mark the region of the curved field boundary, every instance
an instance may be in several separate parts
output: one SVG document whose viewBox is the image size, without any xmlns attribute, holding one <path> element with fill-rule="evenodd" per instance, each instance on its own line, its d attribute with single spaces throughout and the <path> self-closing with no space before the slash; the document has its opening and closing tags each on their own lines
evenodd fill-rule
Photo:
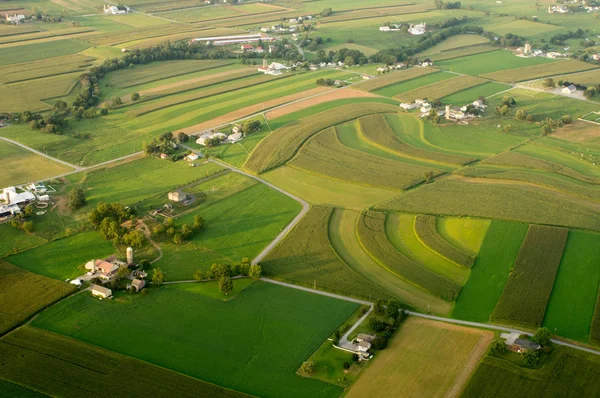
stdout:
<svg viewBox="0 0 600 398">
<path fill-rule="evenodd" d="M 393 274 L 427 290 L 439 297 L 448 301 L 455 301 L 462 287 L 429 270 L 422 267 L 399 252 L 394 247 L 389 241 L 385 232 L 385 214 L 380 212 L 368 211 L 361 214 L 357 223 L 357 231 L 359 239 L 364 250 L 368 253 L 382 266 Z"/>
<path fill-rule="evenodd" d="M 369 114 L 395 111 L 396 107 L 391 105 L 378 103 L 366 103 L 362 104 L 352 104 L 330 110 L 302 119 L 276 130 L 269 135 L 255 147 L 243 168 L 253 173 L 259 174 L 280 166 L 292 159 L 306 140 L 318 132 L 335 125 Z"/>
<path fill-rule="evenodd" d="M 458 265 L 470 268 L 474 265 L 475 259 L 476 258 L 452 245 L 448 242 L 437 232 L 436 221 L 436 217 L 429 215 L 417 215 L 415 219 L 414 229 L 417 237 L 425 246 L 447 259 Z"/>
<path fill-rule="evenodd" d="M 454 155 L 450 155 L 427 151 L 412 146 L 403 141 L 392 128 L 384 115 L 378 114 L 362 117 L 358 119 L 359 131 L 360 136 L 375 146 L 391 153 L 410 158 L 424 160 L 430 162 L 453 166 L 460 165 L 464 165 L 474 161 L 477 159 Z"/>
<path fill-rule="evenodd" d="M 353 85 L 353 88 L 369 91 L 373 91 L 398 83 L 433 73 L 441 72 L 437 69 L 425 68 L 412 68 L 406 70 L 391 72 L 384 76 L 357 83 Z"/>
</svg>

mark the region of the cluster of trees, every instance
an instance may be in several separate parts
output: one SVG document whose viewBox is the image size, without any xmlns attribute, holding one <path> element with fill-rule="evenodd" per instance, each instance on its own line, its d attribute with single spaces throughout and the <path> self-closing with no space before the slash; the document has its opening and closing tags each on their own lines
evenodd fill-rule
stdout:
<svg viewBox="0 0 600 398">
<path fill-rule="evenodd" d="M 580 28 L 575 31 L 571 31 L 564 33 L 560 33 L 555 35 L 551 37 L 550 42 L 555 45 L 564 45 L 566 40 L 570 39 L 579 38 L 585 38 L 586 36 L 586 32 Z"/>
<path fill-rule="evenodd" d="M 166 132 L 157 139 L 152 139 L 149 143 L 144 140 L 142 146 L 144 152 L 148 155 L 153 155 L 157 156 L 163 153 L 168 154 L 168 155 L 173 153 L 176 146 L 174 137 L 172 132 Z"/>
<path fill-rule="evenodd" d="M 212 264 L 211 268 L 205 273 L 200 270 L 195 271 L 193 275 L 194 279 L 198 281 L 207 280 L 217 280 L 219 284 L 219 289 L 223 294 L 228 295 L 233 291 L 233 283 L 231 278 L 237 276 L 248 276 L 253 279 L 256 280 L 260 278 L 262 274 L 262 268 L 259 264 L 251 265 L 249 258 L 243 258 L 241 263 L 233 266 L 228 264 L 216 263 Z"/>
<path fill-rule="evenodd" d="M 197 233 L 201 232 L 205 226 L 205 221 L 201 216 L 197 215 L 194 218 L 192 226 L 186 224 L 182 224 L 181 227 L 176 226 L 172 218 L 166 218 L 163 223 L 158 225 L 153 228 L 153 235 L 162 240 L 167 238 L 173 241 L 177 245 L 181 244 L 190 239 Z"/>
<path fill-rule="evenodd" d="M 316 84 L 318 85 L 325 86 L 331 86 L 335 85 L 335 80 L 329 79 L 330 78 L 324 79 L 325 78 L 320 78 L 316 80 Z"/>
<path fill-rule="evenodd" d="M 145 237 L 142 232 L 135 230 L 128 230 L 121 225 L 125 220 L 133 220 L 133 216 L 128 208 L 124 208 L 120 203 L 109 203 L 101 202 L 88 214 L 88 219 L 91 225 L 100 232 L 103 237 L 107 240 L 111 240 L 115 244 L 122 243 L 135 248 L 139 248 L 144 244 Z"/>
<path fill-rule="evenodd" d="M 533 369 L 539 363 L 543 350 L 527 350 L 521 354 L 524 365 Z M 532 339 L 543 348 L 547 348 L 551 347 L 551 336 L 550 332 L 547 328 L 543 327 L 537 329 Z M 505 343 L 502 339 L 495 339 L 490 346 L 490 353 L 496 356 L 500 357 L 505 354 L 508 350 Z"/>
<path fill-rule="evenodd" d="M 516 102 L 514 98 L 509 96 L 504 96 L 502 101 L 500 105 L 496 106 L 495 111 L 495 113 L 503 117 L 510 116 L 514 107 L 516 106 Z"/>
<path fill-rule="evenodd" d="M 29 234 L 33 232 L 33 222 L 30 220 L 24 220 L 34 214 L 34 208 L 32 204 L 28 204 L 18 216 L 18 217 L 10 221 L 10 225 L 14 228 L 19 229 Z"/>
<path fill-rule="evenodd" d="M 326 8 L 322 10 L 320 14 L 323 17 L 327 17 L 332 15 L 333 13 L 333 12 L 332 8 Z"/>
<path fill-rule="evenodd" d="M 262 124 L 260 120 L 254 119 L 256 120 L 249 120 L 245 121 L 242 125 L 242 131 L 245 135 L 250 134 L 259 130 L 260 129 Z"/>
<path fill-rule="evenodd" d="M 369 326 L 378 333 L 375 339 L 371 343 L 371 348 L 374 350 L 381 350 L 387 347 L 388 341 L 399 326 L 403 322 L 407 315 L 399 302 L 395 300 L 389 300 L 385 303 L 383 300 L 377 299 L 374 305 L 374 312 L 379 315 L 388 317 L 388 321 L 383 321 L 376 318 L 371 318 L 369 322 Z"/>
<path fill-rule="evenodd" d="M 461 17 L 463 18 L 458 18 L 454 17 L 447 20 L 441 23 L 435 24 L 432 26 L 437 27 L 443 29 L 448 28 L 459 25 L 464 24 L 470 21 L 470 20 L 471 19 L 466 16 Z"/>
<path fill-rule="evenodd" d="M 527 41 L 528 40 L 524 37 L 510 33 L 508 33 L 504 36 L 498 38 L 498 43 L 503 46 L 506 47 L 512 47 L 523 46 Z M 490 33 L 487 37 L 492 39 L 494 35 Z"/>
<path fill-rule="evenodd" d="M 30 128 L 33 130 L 40 130 L 47 133 L 56 134 L 61 134 L 63 129 L 67 123 L 65 119 L 67 113 L 63 112 L 53 112 L 49 115 L 43 116 L 39 113 L 35 112 L 26 111 L 21 114 L 21 121 L 28 123 Z"/>
<path fill-rule="evenodd" d="M 76 189 L 71 190 L 68 195 L 68 207 L 74 210 L 80 209 L 82 207 L 87 203 L 83 190 L 79 188 L 74 188 Z"/>
<path fill-rule="evenodd" d="M 300 43 L 300 47 L 307 47 L 308 50 L 312 51 L 316 51 L 319 47 L 321 45 L 326 42 L 327 43 L 333 42 L 331 38 L 329 38 L 323 39 L 322 37 L 318 36 L 314 36 L 310 40 L 307 35 Z"/>
<path fill-rule="evenodd" d="M 542 135 L 546 135 L 550 134 L 565 124 L 569 124 L 572 123 L 572 117 L 569 115 L 563 115 L 560 119 L 556 120 L 549 118 L 544 119 L 541 123 L 541 131 Z"/>
<path fill-rule="evenodd" d="M 330 51 L 327 53 L 323 50 L 319 50 L 316 54 L 315 62 L 318 63 L 324 62 L 326 63 L 333 62 L 331 63 L 343 62 L 346 66 L 361 65 L 366 64 L 369 60 L 367 56 L 360 51 L 352 49 L 343 48 L 336 51 Z"/>
<path fill-rule="evenodd" d="M 445 2 L 441 0 L 435 0 L 435 5 L 437 9 L 460 9 L 461 7 L 461 3 L 460 1 L 452 2 Z"/>
</svg>

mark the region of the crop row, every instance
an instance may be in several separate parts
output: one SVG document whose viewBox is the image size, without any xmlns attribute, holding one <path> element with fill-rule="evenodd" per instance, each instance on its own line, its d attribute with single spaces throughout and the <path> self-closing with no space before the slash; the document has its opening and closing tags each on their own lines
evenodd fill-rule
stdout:
<svg viewBox="0 0 600 398">
<path fill-rule="evenodd" d="M 508 281 L 491 317 L 495 320 L 505 321 L 534 326 L 538 326 L 542 323 L 568 236 L 568 229 L 548 226 L 530 225 L 527 233 L 515 262 L 515 266 L 510 275 Z"/>
<path fill-rule="evenodd" d="M 134 40 L 163 36 L 171 34 L 179 33 L 196 30 L 199 28 L 192 26 L 187 26 L 180 24 L 167 24 L 165 25 L 148 27 L 144 28 L 138 28 L 133 31 L 128 31 L 126 35 L 122 31 L 116 32 L 104 33 L 86 38 L 86 41 L 98 45 L 110 45 L 110 46 Z"/>
<path fill-rule="evenodd" d="M 438 233 L 436 223 L 436 217 L 431 215 L 418 215 L 415 219 L 414 229 L 417 236 L 421 242 L 435 252 L 455 263 L 464 267 L 471 268 L 474 264 L 475 258 L 452 245 L 448 242 Z"/>
<path fill-rule="evenodd" d="M 392 273 L 448 301 L 455 301 L 462 287 L 423 267 L 396 250 L 387 237 L 385 230 L 385 214 L 379 212 L 369 211 L 362 214 L 358 220 L 357 229 L 357 233 L 360 241 L 364 248 L 375 260 Z"/>
<path fill-rule="evenodd" d="M 399 94 L 394 97 L 403 101 L 411 102 L 417 99 L 427 98 L 432 99 L 439 99 L 454 93 L 485 83 L 487 80 L 474 76 L 468 76 L 458 76 L 415 89 L 410 91 Z"/>
<path fill-rule="evenodd" d="M 508 82 L 517 82 L 561 74 L 566 73 L 570 73 L 588 70 L 596 68 L 596 66 L 576 60 L 565 60 L 556 62 L 524 67 L 505 70 L 484 74 L 480 76 L 493 80 Z"/>
<path fill-rule="evenodd" d="M 439 72 L 439 70 L 427 68 L 413 68 L 405 70 L 392 72 L 384 76 L 355 84 L 353 88 L 361 89 L 367 91 L 374 91 L 397 83 L 409 80 L 426 75 Z"/>
<path fill-rule="evenodd" d="M 363 116 L 371 114 L 396 111 L 396 107 L 388 104 L 376 103 L 363 103 L 361 104 L 351 104 L 326 111 L 317 114 L 297 121 L 276 130 L 265 138 L 254 150 L 244 167 L 251 172 L 258 174 L 282 165 L 291 159 L 296 153 L 304 142 L 313 135 L 329 127 Z"/>
</svg>

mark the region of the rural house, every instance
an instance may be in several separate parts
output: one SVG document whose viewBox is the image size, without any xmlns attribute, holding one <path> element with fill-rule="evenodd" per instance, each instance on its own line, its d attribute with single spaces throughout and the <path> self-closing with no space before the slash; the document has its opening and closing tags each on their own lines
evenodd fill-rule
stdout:
<svg viewBox="0 0 600 398">
<path fill-rule="evenodd" d="M 562 93 L 565 94 L 569 95 L 577 91 L 577 87 L 575 85 L 571 84 L 562 88 Z"/>
<path fill-rule="evenodd" d="M 106 288 L 102 286 L 96 285 L 92 285 L 91 288 L 92 295 L 96 297 L 104 298 L 108 298 L 112 297 L 112 293 L 111 289 Z"/>
<path fill-rule="evenodd" d="M 217 138 L 221 141 L 225 140 L 227 136 L 225 134 L 218 132 L 214 133 L 202 133 L 196 141 L 197 144 L 205 146 L 208 144 L 208 141 Z"/>
<path fill-rule="evenodd" d="M 130 11 L 129 7 L 121 5 L 117 5 L 119 6 L 105 4 L 103 8 L 103 10 L 105 14 L 114 15 L 126 14 Z"/>
<path fill-rule="evenodd" d="M 371 343 L 364 341 L 362 341 L 357 344 L 356 343 L 359 352 L 367 352 L 371 347 Z"/>
<path fill-rule="evenodd" d="M 415 24 L 417 25 L 410 24 L 409 27 L 408 32 L 413 35 L 422 35 L 426 33 L 426 23 L 423 23 L 419 24 Z"/>
<path fill-rule="evenodd" d="M 179 191 L 173 191 L 168 193 L 168 199 L 171 200 L 175 202 L 182 202 L 186 200 L 188 195 L 183 192 L 178 190 Z"/>
<path fill-rule="evenodd" d="M 200 157 L 195 153 L 191 153 L 186 156 L 186 160 L 190 161 L 194 161 L 198 159 Z"/>
<path fill-rule="evenodd" d="M 132 283 L 131 284 L 132 287 L 135 288 L 136 292 L 138 292 L 142 290 L 145 286 L 145 284 L 144 280 L 135 278 L 137 279 L 133 279 Z"/>
<path fill-rule="evenodd" d="M 21 14 L 16 14 L 12 16 L 11 16 L 8 14 L 6 14 L 6 21 L 10 23 L 11 24 L 19 24 L 25 20 L 25 15 Z"/>
<path fill-rule="evenodd" d="M 542 347 L 534 341 L 517 338 L 519 339 L 516 339 L 511 348 L 514 351 L 521 353 L 528 351 L 533 351 L 538 350 Z"/>
<path fill-rule="evenodd" d="M 112 263 L 105 260 L 97 259 L 99 260 L 92 260 L 85 264 L 85 268 L 89 270 L 93 273 L 99 272 L 99 278 L 106 280 L 110 280 L 115 275 L 119 268 L 119 264 Z"/>
<path fill-rule="evenodd" d="M 35 195 L 29 191 L 25 191 L 18 194 L 15 187 L 8 187 L 3 189 L 3 191 L 0 195 L 0 200 L 6 201 L 6 204 L 12 204 L 16 205 L 25 204 L 34 200 L 35 200 Z"/>
<path fill-rule="evenodd" d="M 374 340 L 376 336 L 362 333 L 359 333 L 355 340 L 358 342 L 366 342 L 370 343 Z"/>
</svg>

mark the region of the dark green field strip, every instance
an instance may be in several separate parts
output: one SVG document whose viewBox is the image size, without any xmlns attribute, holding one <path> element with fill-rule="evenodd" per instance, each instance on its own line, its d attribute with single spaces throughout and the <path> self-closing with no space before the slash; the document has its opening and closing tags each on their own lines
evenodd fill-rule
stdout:
<svg viewBox="0 0 600 398">
<path fill-rule="evenodd" d="M 156 70 L 147 70 L 148 74 L 137 73 L 133 76 L 131 76 L 126 73 L 119 74 L 119 78 L 116 77 L 109 79 L 110 84 L 113 84 L 121 88 L 126 88 L 133 87 L 138 85 L 151 83 L 165 79 L 185 75 L 192 73 L 197 72 L 215 69 L 234 64 L 230 61 L 202 61 L 194 63 L 184 61 L 184 63 L 178 64 L 171 64 L 168 69 L 162 68 L 156 68 Z"/>
<path fill-rule="evenodd" d="M 357 233 L 362 246 L 376 261 L 393 274 L 398 276 L 448 301 L 454 301 L 457 297 L 462 287 L 421 266 L 396 250 L 387 237 L 385 230 L 385 214 L 378 212 L 368 211 L 361 214 L 357 224 Z"/>
<path fill-rule="evenodd" d="M 600 376 L 600 363 L 597 356 L 566 347 L 559 347 L 555 348 L 549 359 L 538 369 L 529 369 L 515 364 L 509 361 L 489 356 L 484 357 L 477 369 L 471 377 L 461 397 L 468 398 L 521 398 L 544 397 L 600 397 L 600 384 L 598 380 Z"/>
<path fill-rule="evenodd" d="M 76 290 L 74 286 L 26 271 L 0 259 L 0 335 L 20 324 L 39 311 Z"/>
<path fill-rule="evenodd" d="M 327 176 L 342 181 L 350 182 L 368 186 L 376 186 L 402 190 L 420 183 L 424 181 L 423 175 L 432 170 L 428 168 L 383 158 L 349 148 L 341 144 L 336 134 L 336 128 L 331 127 L 309 138 L 296 155 L 289 163 L 289 165 L 312 173 Z"/>
<path fill-rule="evenodd" d="M 395 106 L 379 103 L 365 103 L 363 104 L 350 104 L 342 107 L 336 108 L 296 121 L 276 130 L 265 138 L 253 151 L 244 168 L 256 174 L 264 172 L 284 164 L 294 156 L 304 142 L 314 134 L 327 128 L 359 117 L 371 114 L 395 111 Z"/>
<path fill-rule="evenodd" d="M 432 162 L 439 162 L 444 164 L 457 165 L 463 165 L 472 162 L 477 159 L 454 155 L 444 154 L 437 152 L 423 150 L 410 145 L 403 141 L 400 137 L 401 133 L 394 130 L 385 115 L 369 115 L 359 119 L 360 131 L 362 136 L 373 144 L 403 156 L 407 156 Z M 396 128 L 400 127 L 397 123 Z"/>
<path fill-rule="evenodd" d="M 27 326 L 0 339 L 0 378 L 28 387 L 52 396 L 71 397 L 87 396 L 91 397 L 120 396 L 136 397 L 159 396 L 196 397 L 205 396 L 224 398 L 249 396 L 208 383 L 144 362 L 63 336 Z"/>
<path fill-rule="evenodd" d="M 449 60 L 466 56 L 473 55 L 495 51 L 499 48 L 485 43 L 483 44 L 475 45 L 467 47 L 463 47 L 459 49 L 455 49 L 447 50 L 437 53 L 428 55 L 428 57 L 434 61 L 438 61 Z"/>
<path fill-rule="evenodd" d="M 399 96 L 400 94 L 442 81 L 456 77 L 456 75 L 443 71 L 436 70 L 439 73 L 432 73 L 392 84 L 373 91 L 376 94 L 393 98 L 400 101 Z"/>
<path fill-rule="evenodd" d="M 417 215 L 416 217 L 414 226 L 416 235 L 423 244 L 442 256 L 459 265 L 470 268 L 474 265 L 475 259 L 476 258 L 452 245 L 439 234 L 436 227 L 436 217 L 429 215 Z"/>
<path fill-rule="evenodd" d="M 10 36 L 21 35 L 37 32 L 41 31 L 40 30 L 31 26 L 12 26 L 12 27 L 4 29 L 0 29 L 0 37 Z M 2 12 L 2 10 L 0 7 L 0 12 Z"/>
<path fill-rule="evenodd" d="M 7 398 L 36 398 L 49 397 L 48 395 L 40 393 L 31 389 L 0 379 L 0 396 Z"/>
<path fill-rule="evenodd" d="M 521 324 L 535 327 L 541 326 L 568 237 L 569 229 L 535 225 L 530 225 L 516 260 L 515 265 L 491 318 L 497 321 Z"/>
<path fill-rule="evenodd" d="M 49 42 L 27 44 L 22 46 L 2 48 L 0 55 L 0 66 L 49 58 L 73 54 L 77 53 L 91 46 L 86 42 L 74 39 L 66 39 Z"/>
<path fill-rule="evenodd" d="M 462 289 L 452 313 L 453 318 L 479 322 L 487 322 L 501 295 L 528 228 L 527 224 L 497 220 L 493 220 L 487 232 L 467 283 Z"/>
<path fill-rule="evenodd" d="M 369 91 L 375 91 L 391 85 L 426 75 L 439 72 L 439 70 L 427 68 L 416 68 L 406 69 L 408 70 L 395 71 L 378 78 L 360 82 L 352 86 L 354 88 Z"/>
<path fill-rule="evenodd" d="M 353 270 L 340 260 L 330 243 L 328 233 L 330 220 L 333 209 L 326 207 L 313 206 L 300 222 L 261 263 L 262 268 L 266 276 L 313 288 L 316 282 L 316 288 L 342 294 L 367 298 L 385 298 L 390 297 L 384 290 Z"/>
<path fill-rule="evenodd" d="M 598 294 L 594 313 L 592 320 L 590 338 L 593 342 L 598 343 L 596 344 L 600 343 L 600 294 Z"/>
</svg>

